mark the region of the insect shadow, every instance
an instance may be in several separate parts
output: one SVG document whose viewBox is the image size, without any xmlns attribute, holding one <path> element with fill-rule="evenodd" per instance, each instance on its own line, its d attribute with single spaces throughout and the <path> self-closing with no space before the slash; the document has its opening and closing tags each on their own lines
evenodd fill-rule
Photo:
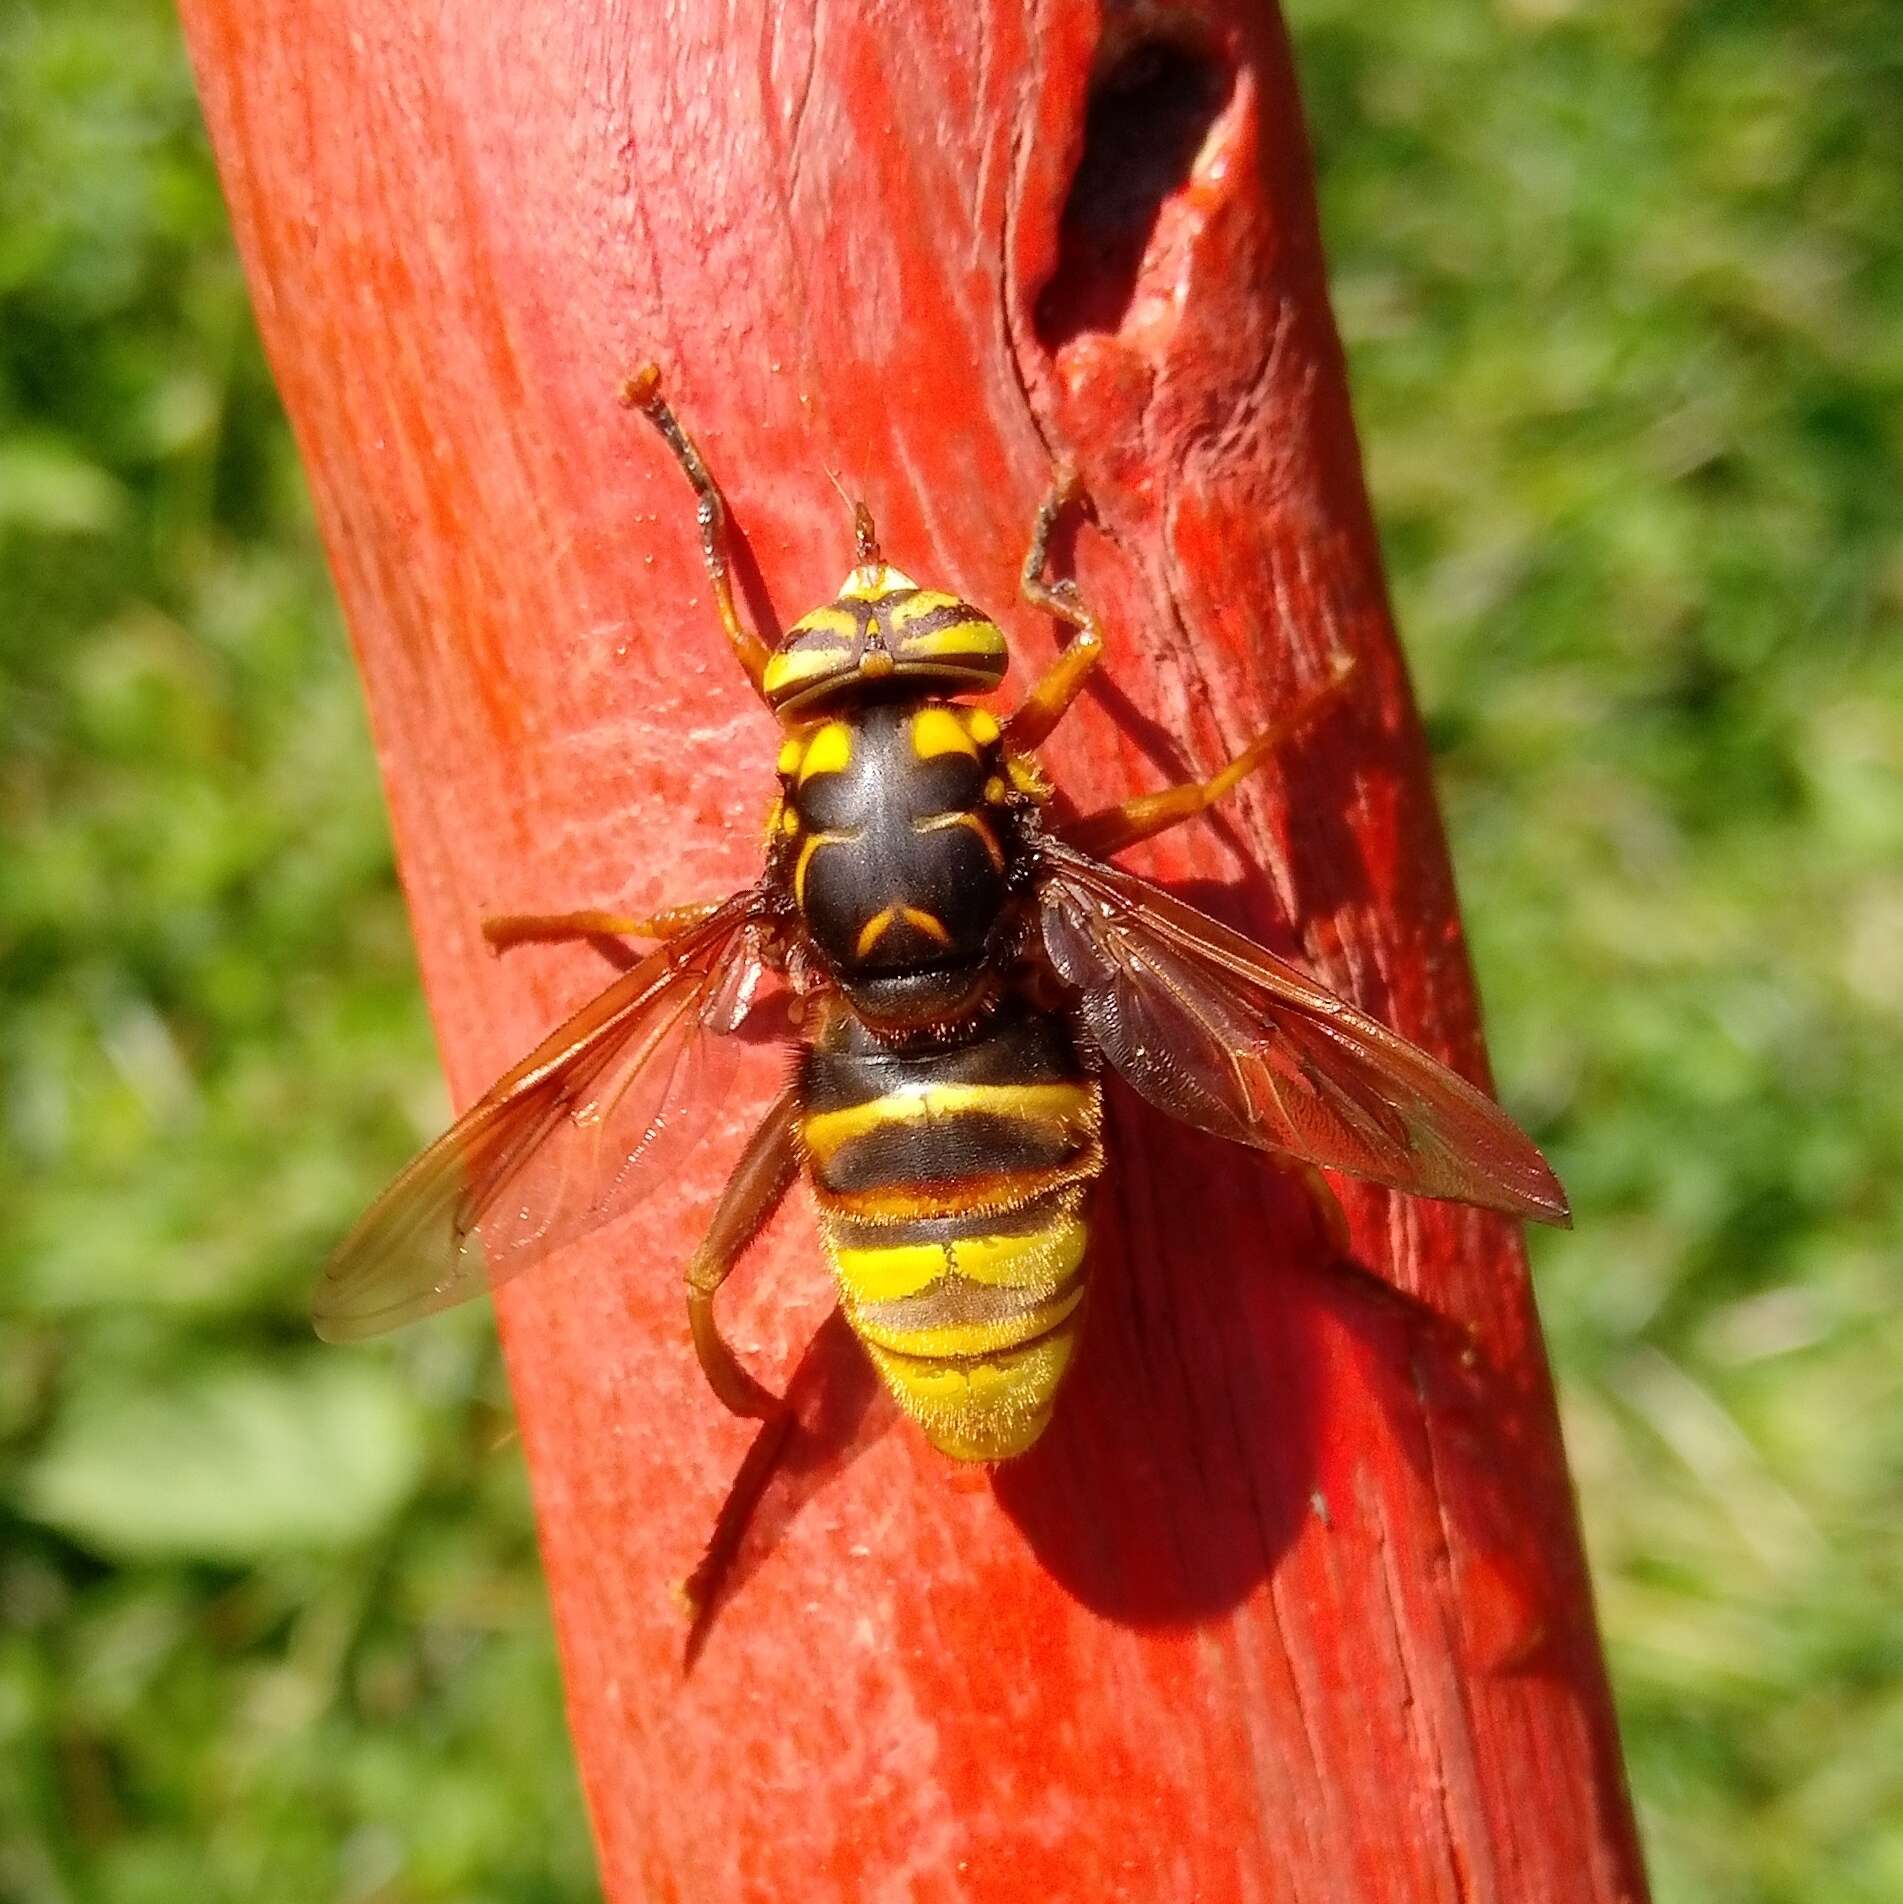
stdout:
<svg viewBox="0 0 1903 1904">
<path fill-rule="evenodd" d="M 726 1494 L 702 1558 L 681 1589 L 689 1614 L 682 1669 L 691 1672 L 709 1638 L 715 1621 L 775 1550 L 793 1520 L 817 1494 L 896 1423 L 898 1410 L 837 1306 L 810 1338 L 785 1388 L 785 1412 L 760 1427 Z"/>
<path fill-rule="evenodd" d="M 1475 1659 L 1489 1670 L 1596 1671 L 1589 1655 L 1575 1661 L 1564 1607 L 1583 1598 L 1583 1583 L 1554 1578 L 1547 1555 L 1570 1549 L 1542 1519 L 1569 1496 L 1542 1467 L 1548 1399 L 1542 1374 L 1495 1365 L 1469 1325 L 1402 1290 L 1339 1248 L 1324 1209 L 1302 1177 L 1221 1145 L 1210 1149 L 1111 1083 L 1113 1162 L 1097 1212 L 1091 1304 L 1076 1371 L 1050 1429 L 1027 1455 L 994 1471 L 994 1493 L 1054 1579 L 1104 1617 L 1139 1625 L 1192 1625 L 1230 1611 L 1268 1577 L 1311 1519 L 1330 1527 L 1359 1506 L 1322 1493 L 1323 1438 L 1360 1432 L 1334 1399 L 1344 1347 L 1394 1444 L 1450 1522 L 1461 1555 L 1459 1616 Z"/>
<path fill-rule="evenodd" d="M 1286 1260 L 1327 1255 L 1326 1229 L 1301 1184 L 1249 1155 L 1210 1155 L 1212 1140 L 1180 1129 L 1112 1080 L 1108 1088 L 1111 1162 L 1095 1213 L 1090 1304 L 1077 1364 L 1051 1427 L 1027 1455 L 993 1473 L 994 1495 L 1049 1571 L 1072 1595 L 1106 1617 L 1136 1624 L 1193 1624 L 1236 1606 L 1271 1571 L 1309 1513 L 1318 1402 L 1299 1308 L 1303 1286 L 1283 1273 Z"/>
</svg>

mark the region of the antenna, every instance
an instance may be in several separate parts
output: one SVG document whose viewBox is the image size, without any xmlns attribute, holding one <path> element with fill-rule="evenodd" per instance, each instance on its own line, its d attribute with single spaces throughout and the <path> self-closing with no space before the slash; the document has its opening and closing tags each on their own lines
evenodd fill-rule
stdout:
<svg viewBox="0 0 1903 1904">
<path fill-rule="evenodd" d="M 838 494 L 852 512 L 855 543 L 855 567 L 872 568 L 883 566 L 875 525 L 868 506 L 850 495 L 837 473 L 828 466 L 825 472 Z"/>
</svg>

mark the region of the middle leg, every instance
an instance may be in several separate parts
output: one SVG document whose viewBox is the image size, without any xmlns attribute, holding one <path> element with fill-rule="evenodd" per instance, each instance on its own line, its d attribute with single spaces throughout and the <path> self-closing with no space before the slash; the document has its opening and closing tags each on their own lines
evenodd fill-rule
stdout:
<svg viewBox="0 0 1903 1904">
<path fill-rule="evenodd" d="M 493 950 L 500 952 L 528 942 L 556 942 L 576 938 L 609 936 L 669 940 L 708 919 L 725 901 L 707 900 L 665 907 L 650 915 L 638 916 L 591 910 L 554 914 L 510 914 L 487 917 L 482 924 L 483 935 Z"/>
<path fill-rule="evenodd" d="M 1210 808 L 1271 758 L 1277 748 L 1303 727 L 1340 693 L 1353 673 L 1353 660 L 1340 660 L 1330 678 L 1307 693 L 1294 709 L 1209 778 L 1136 797 L 1082 817 L 1061 832 L 1065 843 L 1098 857 L 1106 857 L 1133 844 L 1153 837 Z"/>
</svg>

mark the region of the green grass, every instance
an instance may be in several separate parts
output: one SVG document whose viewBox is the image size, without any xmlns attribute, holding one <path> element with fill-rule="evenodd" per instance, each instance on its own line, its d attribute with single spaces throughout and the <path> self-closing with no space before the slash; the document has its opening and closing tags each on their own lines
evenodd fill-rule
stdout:
<svg viewBox="0 0 1903 1904">
<path fill-rule="evenodd" d="M 1894 6 L 1428 1 L 1391 9 L 1305 0 L 1295 10 L 1337 294 L 1398 607 L 1433 733 L 1504 1085 L 1550 1140 L 1581 1221 L 1536 1254 L 1646 1839 L 1666 1904 L 1860 1904 L 1903 1887 L 1903 606 L 1903 25 Z M 312 1262 L 442 1107 L 357 694 L 283 425 L 260 361 L 171 17 L 151 0 L 64 0 L 0 24 L 0 1209 L 0 1894 L 39 1900 L 582 1899 L 593 1889 L 507 1401 L 482 1317 L 433 1324 L 390 1361 L 324 1357 L 301 1318 Z"/>
</svg>

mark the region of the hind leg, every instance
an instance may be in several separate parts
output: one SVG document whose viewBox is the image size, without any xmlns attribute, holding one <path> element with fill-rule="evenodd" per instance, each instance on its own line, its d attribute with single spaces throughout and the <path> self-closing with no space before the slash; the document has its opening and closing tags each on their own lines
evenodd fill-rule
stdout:
<svg viewBox="0 0 1903 1904">
<path fill-rule="evenodd" d="M 725 1189 L 707 1234 L 692 1257 L 685 1274 L 690 1329 L 701 1368 L 718 1399 L 734 1414 L 769 1421 L 781 1413 L 784 1404 L 746 1370 L 720 1332 L 714 1312 L 714 1297 L 746 1249 L 771 1217 L 797 1173 L 798 1095 L 790 1084 L 776 1099 L 750 1140 Z"/>
</svg>

